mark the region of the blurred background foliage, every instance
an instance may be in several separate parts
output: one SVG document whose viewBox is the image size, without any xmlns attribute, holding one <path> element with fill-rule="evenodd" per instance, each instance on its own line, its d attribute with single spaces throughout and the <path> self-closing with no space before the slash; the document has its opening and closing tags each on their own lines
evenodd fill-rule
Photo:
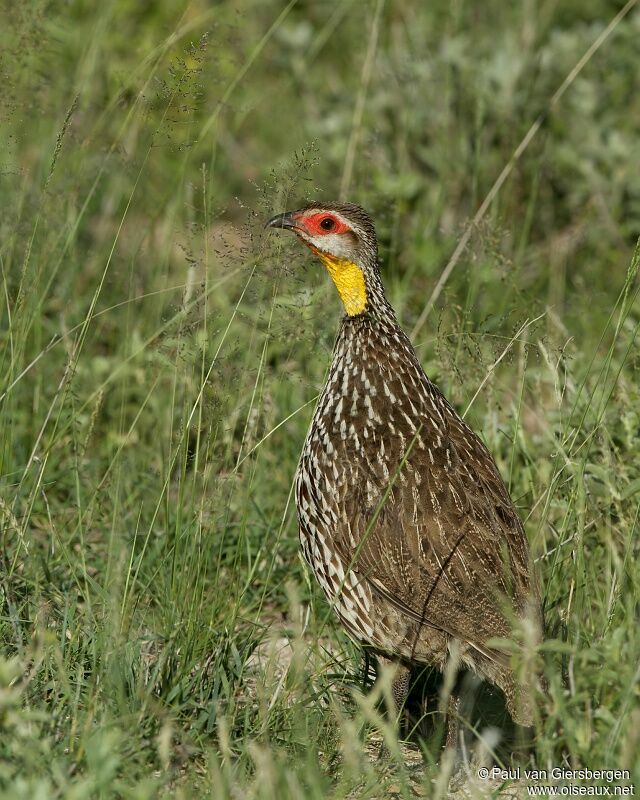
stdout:
<svg viewBox="0 0 640 800">
<path fill-rule="evenodd" d="M 386 0 L 163 2 L 34 2 L 0 5 L 0 541 L 2 552 L 0 591 L 0 797 L 374 797 L 385 779 L 413 792 L 401 756 L 390 773 L 368 759 L 360 734 L 365 723 L 383 724 L 358 693 L 358 653 L 334 624 L 300 561 L 290 488 L 302 440 L 328 361 L 341 309 L 328 280 L 292 242 L 274 241 L 261 230 L 267 216 L 314 198 L 345 196 L 370 210 L 376 222 L 387 291 L 430 374 L 463 411 L 484 434 L 521 509 L 542 574 L 550 633 L 548 675 L 552 689 L 534 739 L 535 763 L 638 769 L 637 517 L 640 497 L 637 327 L 640 315 L 634 246 L 640 229 L 640 12 L 633 6 L 551 109 L 550 98 L 623 6 L 614 0 L 497 2 Z M 423 325 L 425 305 L 468 223 L 538 116 L 545 120 L 494 200 Z M 438 781 L 437 746 L 426 744 L 420 782 Z"/>
</svg>

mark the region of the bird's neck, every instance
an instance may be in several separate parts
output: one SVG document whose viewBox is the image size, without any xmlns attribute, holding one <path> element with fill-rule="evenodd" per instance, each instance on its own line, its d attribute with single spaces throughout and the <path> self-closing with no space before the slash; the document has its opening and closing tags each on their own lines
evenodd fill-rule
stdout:
<svg viewBox="0 0 640 800">
<path fill-rule="evenodd" d="M 340 257 L 311 247 L 312 251 L 317 255 L 327 270 L 338 292 L 348 317 L 359 317 L 365 314 L 374 318 L 379 317 L 390 318 L 395 316 L 391 307 L 386 300 L 385 295 L 377 265 L 377 257 L 375 253 L 366 259 L 365 263 L 359 263 L 344 257 Z"/>
<path fill-rule="evenodd" d="M 379 274 L 373 273 L 367 276 L 366 294 L 367 292 L 367 302 L 365 312 L 371 319 L 375 323 L 396 327 L 398 324 L 396 316 L 391 304 L 387 301 L 382 283 Z"/>
<path fill-rule="evenodd" d="M 369 302 L 365 311 L 357 315 L 345 315 L 342 321 L 341 332 L 355 338 L 363 337 L 368 338 L 372 337 L 385 339 L 389 335 L 394 335 L 401 330 L 395 312 L 382 293 L 378 296 L 375 288 L 368 295 Z"/>
<path fill-rule="evenodd" d="M 356 316 L 363 313 L 367 307 L 367 284 L 362 267 L 349 259 L 337 257 L 331 254 L 315 250 L 328 272 L 338 292 L 348 316 Z"/>
<path fill-rule="evenodd" d="M 343 320 L 345 324 L 352 323 L 352 327 L 357 330 L 364 330 L 374 328 L 378 328 L 383 331 L 398 328 L 397 318 L 391 304 L 387 301 L 381 279 L 378 272 L 373 270 L 367 270 L 364 290 L 365 294 L 365 301 L 355 314 L 350 312 L 345 303 L 346 316 Z"/>
<path fill-rule="evenodd" d="M 398 327 L 398 322 L 391 304 L 387 301 L 383 284 L 377 264 L 377 257 L 373 257 L 371 262 L 361 267 L 364 279 L 365 302 L 357 315 L 352 315 L 347 311 L 349 317 L 355 316 L 364 318 L 370 326 L 375 326 L 384 329 L 392 329 Z"/>
<path fill-rule="evenodd" d="M 387 375 L 403 373 L 412 375 L 416 386 L 426 379 L 415 350 L 407 336 L 400 326 L 391 306 L 384 300 L 384 304 L 378 304 L 372 313 L 367 312 L 354 317 L 344 316 L 335 344 L 332 362 L 332 372 L 339 374 L 359 369 L 358 365 L 365 367 L 371 380 L 376 373 Z"/>
</svg>

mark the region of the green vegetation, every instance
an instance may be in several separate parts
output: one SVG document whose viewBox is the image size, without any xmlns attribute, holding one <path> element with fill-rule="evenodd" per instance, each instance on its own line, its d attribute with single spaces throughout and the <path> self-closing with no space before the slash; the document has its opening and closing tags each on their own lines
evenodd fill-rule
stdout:
<svg viewBox="0 0 640 800">
<path fill-rule="evenodd" d="M 435 738 L 424 739 L 422 769 L 411 775 L 391 730 L 361 687 L 359 652 L 334 622 L 300 559 L 291 490 L 292 476 L 341 312 L 328 278 L 294 242 L 262 233 L 266 217 L 310 198 L 344 196 L 369 208 L 378 224 L 387 291 L 433 379 L 481 430 L 521 509 L 543 582 L 549 637 L 543 656 L 551 694 L 542 698 L 529 763 L 629 769 L 640 787 L 639 606 L 640 429 L 638 256 L 633 256 L 640 225 L 639 7 L 622 17 L 576 76 L 570 73 L 623 6 L 612 0 L 506 3 L 433 0 L 183 2 L 42 2 L 3 3 L 0 13 L 0 640 L 0 798 L 341 798 L 443 794 L 446 783 Z M 428 301 L 467 225 L 536 118 L 549 112 L 497 193 L 433 305 Z M 371 727 L 385 732 L 390 754 L 379 762 L 367 755 Z M 549 100 L 569 75 L 569 85 L 552 107 Z"/>
</svg>

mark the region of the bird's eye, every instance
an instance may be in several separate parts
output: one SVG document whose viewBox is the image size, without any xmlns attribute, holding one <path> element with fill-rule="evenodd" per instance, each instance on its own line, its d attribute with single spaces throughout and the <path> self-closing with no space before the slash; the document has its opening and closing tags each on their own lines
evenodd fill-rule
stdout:
<svg viewBox="0 0 640 800">
<path fill-rule="evenodd" d="M 330 231 L 334 229 L 336 224 L 334 219 L 330 217 L 324 217 L 320 222 L 320 227 L 326 231 Z"/>
</svg>

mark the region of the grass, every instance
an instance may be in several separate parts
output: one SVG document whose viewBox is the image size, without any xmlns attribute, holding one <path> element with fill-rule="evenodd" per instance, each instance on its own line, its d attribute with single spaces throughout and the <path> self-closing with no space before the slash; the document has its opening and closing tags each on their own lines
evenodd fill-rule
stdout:
<svg viewBox="0 0 640 800">
<path fill-rule="evenodd" d="M 341 310 L 329 282 L 294 244 L 262 234 L 264 219 L 309 197 L 347 196 L 371 209 L 378 225 L 387 290 L 430 375 L 486 438 L 523 516 L 543 583 L 548 632 L 543 656 L 551 693 L 541 703 L 529 764 L 628 769 L 640 781 L 638 570 L 640 403 L 637 333 L 640 322 L 637 237 L 640 226 L 640 101 L 637 89 L 638 8 L 631 7 L 550 109 L 550 99 L 623 6 L 610 1 L 506 4 L 393 1 L 369 3 L 166 2 L 149 6 L 113 0 L 102 4 L 5 4 L 1 10 L 0 323 L 0 798 L 326 798 L 445 795 L 446 775 L 434 737 L 423 740 L 420 767 L 411 766 L 375 704 L 380 692 L 362 693 L 360 655 L 333 619 L 299 556 L 290 482 L 328 359 Z M 432 293 L 471 220 L 506 165 L 512 165 L 435 298 Z M 366 743 L 372 728 L 387 738 L 389 762 L 371 760 Z M 537 118 L 541 127 L 517 160 L 512 157 Z"/>
</svg>

